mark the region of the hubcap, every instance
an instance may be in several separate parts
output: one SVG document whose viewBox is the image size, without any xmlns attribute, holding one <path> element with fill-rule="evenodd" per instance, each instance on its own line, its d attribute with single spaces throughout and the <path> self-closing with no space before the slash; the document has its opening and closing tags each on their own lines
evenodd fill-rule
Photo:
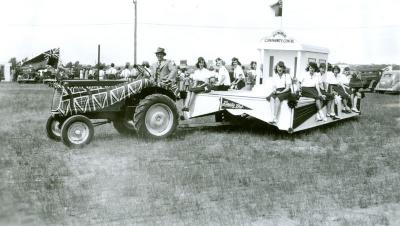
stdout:
<svg viewBox="0 0 400 226">
<path fill-rule="evenodd" d="M 170 131 L 173 125 L 173 114 L 171 110 L 167 105 L 160 103 L 151 106 L 146 113 L 145 122 L 146 127 L 149 132 L 153 135 L 157 136 L 161 136 L 164 135 Z"/>
<path fill-rule="evenodd" d="M 61 135 L 61 132 L 60 125 L 59 121 L 55 120 L 53 120 L 51 124 L 51 130 L 54 135 L 58 137 L 62 136 Z"/>
<path fill-rule="evenodd" d="M 88 139 L 89 135 L 89 128 L 85 123 L 81 122 L 73 122 L 68 129 L 68 138 L 71 142 L 72 143 L 77 144 L 81 144 L 85 142 Z"/>
</svg>

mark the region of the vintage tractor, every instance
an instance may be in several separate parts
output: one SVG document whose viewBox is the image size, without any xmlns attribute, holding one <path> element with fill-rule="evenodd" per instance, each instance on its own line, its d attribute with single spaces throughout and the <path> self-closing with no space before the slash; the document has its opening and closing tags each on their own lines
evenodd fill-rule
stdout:
<svg viewBox="0 0 400 226">
<path fill-rule="evenodd" d="M 175 130 L 178 124 L 178 114 L 175 102 L 177 98 L 177 91 L 170 86 L 164 85 L 144 77 L 143 78 L 130 82 L 123 80 L 108 80 L 104 81 L 86 80 L 64 80 L 54 85 L 54 92 L 51 109 L 51 115 L 48 119 L 46 125 L 46 131 L 49 138 L 57 141 L 61 140 L 64 144 L 70 147 L 80 148 L 91 142 L 94 132 L 94 126 L 100 125 L 111 122 L 116 130 L 120 133 L 125 134 L 137 134 L 142 137 L 157 139 L 164 138 L 172 134 Z M 141 74 L 147 73 L 145 69 L 140 66 L 136 67 Z"/>
</svg>

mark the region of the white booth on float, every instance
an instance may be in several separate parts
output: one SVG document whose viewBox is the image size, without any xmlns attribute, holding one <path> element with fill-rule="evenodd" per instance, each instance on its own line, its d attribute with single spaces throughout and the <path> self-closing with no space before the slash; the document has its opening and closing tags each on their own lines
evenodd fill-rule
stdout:
<svg viewBox="0 0 400 226">
<path fill-rule="evenodd" d="M 305 70 L 306 67 L 309 62 L 315 62 L 319 65 L 321 63 L 327 63 L 329 50 L 326 48 L 305 44 L 300 43 L 294 39 L 287 36 L 282 30 L 274 31 L 271 36 L 266 37 L 261 40 L 258 46 L 258 50 L 260 55 L 260 61 L 262 69 L 262 74 L 260 78 L 267 79 L 273 75 L 274 71 L 274 67 L 279 61 L 283 61 L 288 70 L 287 73 L 291 75 L 292 78 L 300 79 Z M 260 84 L 260 79 L 257 79 L 257 84 Z"/>
</svg>

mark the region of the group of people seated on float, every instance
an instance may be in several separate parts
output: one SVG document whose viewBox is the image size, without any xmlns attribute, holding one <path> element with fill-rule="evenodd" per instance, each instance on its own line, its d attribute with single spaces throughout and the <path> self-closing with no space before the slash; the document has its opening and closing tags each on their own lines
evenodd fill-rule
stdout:
<svg viewBox="0 0 400 226">
<path fill-rule="evenodd" d="M 288 100 L 295 95 L 314 99 L 317 108 L 316 121 L 327 121 L 327 117 L 330 117 L 334 119 L 339 119 L 339 115 L 335 113 L 334 106 L 335 102 L 343 104 L 344 108 L 341 112 L 348 113 L 354 112 L 357 113 L 361 112 L 357 108 L 357 101 L 364 96 L 363 95 L 358 88 L 352 88 L 349 86 L 350 80 L 350 68 L 345 68 L 343 74 L 340 74 L 341 70 L 338 66 L 334 66 L 332 69 L 327 67 L 326 63 L 322 63 L 318 66 L 315 62 L 310 62 L 305 69 L 305 73 L 303 73 L 299 80 L 293 78 L 288 74 L 286 72 L 286 65 L 281 61 L 275 65 L 273 77 L 270 81 L 273 88 L 272 93 L 266 98 L 270 102 L 272 118 L 271 124 L 277 124 L 279 113 L 282 101 Z M 322 110 L 324 103 L 327 107 L 327 113 L 325 114 Z M 300 88 L 298 94 L 294 88 L 295 86 Z"/>
<path fill-rule="evenodd" d="M 351 87 L 349 85 L 351 77 L 349 68 L 345 68 L 343 74 L 340 74 L 341 70 L 337 65 L 328 69 L 326 64 L 321 62 L 319 66 L 314 62 L 310 61 L 300 79 L 293 78 L 287 73 L 287 69 L 283 61 L 279 61 L 274 68 L 274 73 L 271 78 L 265 81 L 273 89 L 271 94 L 265 98 L 270 102 L 272 118 L 271 124 L 277 124 L 279 113 L 283 101 L 295 98 L 296 100 L 300 97 L 305 97 L 314 99 L 317 108 L 316 121 L 327 121 L 327 116 L 335 119 L 339 119 L 339 114 L 335 113 L 335 102 L 340 106 L 344 106 L 343 113 L 360 112 L 357 108 L 357 101 L 364 96 L 357 88 Z M 251 90 L 255 84 L 257 78 L 261 79 L 261 71 L 257 69 L 257 63 L 252 61 L 248 70 L 242 66 L 238 58 L 234 57 L 231 64 L 230 73 L 221 58 L 215 59 L 215 66 L 207 67 L 206 61 L 203 57 L 199 57 L 195 65 L 195 70 L 190 72 L 185 67 L 181 67 L 178 71 L 173 61 L 165 59 L 166 53 L 164 48 L 158 48 L 155 53 L 158 61 L 146 69 L 151 77 L 149 78 L 168 86 L 172 86 L 177 85 L 184 103 L 182 111 L 189 111 L 189 107 L 191 106 L 196 93 L 208 92 L 212 90 L 220 91 L 233 90 Z M 322 108 L 326 103 L 327 109 L 327 113 L 322 112 Z"/>
<path fill-rule="evenodd" d="M 182 69 L 178 76 L 178 81 L 181 96 L 184 100 L 184 106 L 182 111 L 188 111 L 192 103 L 194 94 L 202 92 L 208 92 L 212 90 L 220 91 L 233 90 L 251 90 L 255 84 L 258 77 L 257 64 L 254 60 L 250 64 L 250 69 L 246 70 L 246 68 L 242 66 L 238 58 L 234 57 L 231 65 L 232 73 L 229 73 L 228 69 L 226 68 L 222 59 L 218 57 L 215 61 L 215 67 L 213 66 L 207 67 L 204 57 L 199 57 L 195 66 L 196 68 L 192 74 Z"/>
</svg>

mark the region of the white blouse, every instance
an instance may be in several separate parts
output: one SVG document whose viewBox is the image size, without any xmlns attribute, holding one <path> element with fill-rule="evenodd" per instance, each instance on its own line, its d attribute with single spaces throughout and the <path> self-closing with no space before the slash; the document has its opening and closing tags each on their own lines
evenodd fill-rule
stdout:
<svg viewBox="0 0 400 226">
<path fill-rule="evenodd" d="M 349 85 L 350 79 L 347 75 L 343 74 L 339 74 L 338 77 L 340 82 L 344 85 Z"/>
<path fill-rule="evenodd" d="M 219 67 L 217 75 L 218 83 L 219 85 L 223 85 L 230 86 L 231 84 L 229 73 L 225 67 L 226 66 L 220 66 L 220 69 Z"/>
<path fill-rule="evenodd" d="M 242 67 L 239 65 L 237 65 L 234 70 L 234 78 L 237 79 L 244 78 L 244 73 Z"/>
<path fill-rule="evenodd" d="M 301 82 L 301 86 L 304 87 L 316 87 L 320 82 L 320 77 L 318 73 L 315 73 L 312 75 L 308 73 L 305 73 L 303 77 Z"/>
<path fill-rule="evenodd" d="M 279 76 L 279 75 L 275 73 L 272 78 L 272 85 L 275 89 L 284 88 L 287 86 L 285 85 L 290 86 L 291 84 L 291 78 L 289 74 L 282 74 L 282 76 Z"/>
<path fill-rule="evenodd" d="M 210 71 L 206 68 L 202 68 L 204 69 L 199 69 L 195 70 L 195 72 L 189 77 L 194 81 L 201 81 L 205 83 L 207 83 L 209 82 L 209 78 L 213 76 L 212 75 Z"/>
<path fill-rule="evenodd" d="M 337 78 L 334 74 L 335 73 L 328 73 L 324 82 L 328 84 L 336 85 L 340 84 L 340 82 L 338 78 L 339 78 L 339 74 Z"/>
</svg>

